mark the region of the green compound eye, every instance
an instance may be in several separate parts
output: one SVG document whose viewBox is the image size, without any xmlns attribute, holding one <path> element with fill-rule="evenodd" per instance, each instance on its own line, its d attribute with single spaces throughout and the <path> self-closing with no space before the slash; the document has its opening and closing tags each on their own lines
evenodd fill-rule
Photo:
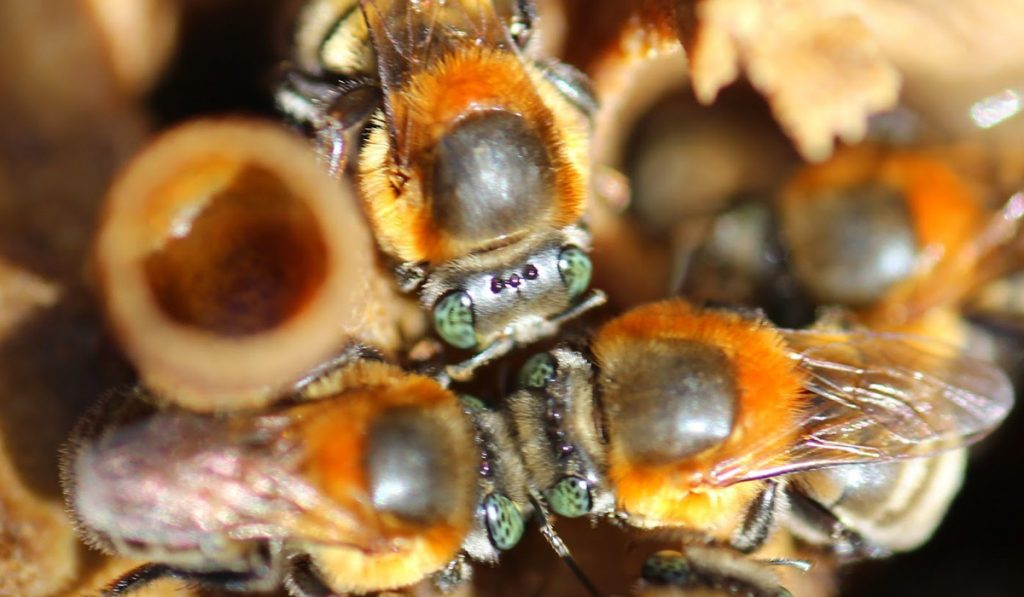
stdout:
<svg viewBox="0 0 1024 597">
<path fill-rule="evenodd" d="M 669 550 L 663 550 L 652 555 L 643 563 L 642 574 L 643 579 L 652 584 L 663 585 L 686 586 L 692 582 L 692 574 L 688 563 L 685 558 L 680 552 Z"/>
<path fill-rule="evenodd" d="M 485 524 L 492 544 L 499 550 L 509 550 L 519 542 L 524 532 L 525 524 L 518 506 L 511 500 L 502 494 L 492 493 L 485 497 L 482 504 L 484 511 Z"/>
<path fill-rule="evenodd" d="M 558 261 L 558 268 L 563 280 L 567 287 L 571 298 L 575 298 L 584 292 L 590 284 L 592 273 L 592 264 L 588 256 L 578 248 L 569 246 L 561 251 Z"/>
<path fill-rule="evenodd" d="M 459 397 L 460 401 L 466 409 L 471 412 L 490 410 L 487 404 L 481 399 L 469 394 L 461 394 Z"/>
<path fill-rule="evenodd" d="M 471 349 L 478 345 L 475 332 L 472 300 L 466 291 L 457 291 L 445 295 L 436 303 L 433 310 L 435 329 L 444 341 L 457 348 L 466 349 Z"/>
<path fill-rule="evenodd" d="M 567 476 L 558 481 L 547 493 L 547 500 L 553 511 L 558 515 L 569 518 L 575 518 L 588 514 L 593 506 L 588 483 L 584 478 L 576 476 Z"/>
<path fill-rule="evenodd" d="M 555 379 L 557 370 L 557 366 L 554 359 L 550 354 L 545 352 L 536 354 L 529 358 L 525 363 L 520 371 L 518 379 L 519 386 L 523 388 L 542 389 Z"/>
</svg>

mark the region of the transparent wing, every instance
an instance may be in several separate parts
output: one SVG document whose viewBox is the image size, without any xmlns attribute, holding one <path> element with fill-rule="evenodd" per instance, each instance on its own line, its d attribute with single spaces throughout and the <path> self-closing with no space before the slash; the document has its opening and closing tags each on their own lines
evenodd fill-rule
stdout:
<svg viewBox="0 0 1024 597">
<path fill-rule="evenodd" d="M 516 48 L 505 25 L 497 15 L 490 0 L 360 0 L 376 53 L 380 79 L 383 87 L 388 129 L 391 140 L 393 156 L 397 164 L 406 165 L 410 160 L 409 147 L 401 141 L 413 137 L 413 129 L 421 120 L 409 117 L 400 106 L 407 101 L 409 90 L 405 87 L 416 73 L 431 69 L 440 60 L 461 49 L 470 48 L 501 48 L 514 53 Z"/>
<path fill-rule="evenodd" d="M 809 331 L 782 331 L 791 349 L 790 356 L 805 376 L 805 403 L 789 428 L 777 429 L 757 441 L 743 456 L 718 464 L 711 473 L 712 484 L 723 485 L 834 465 L 877 462 L 925 456 L 971 443 L 989 433 L 1005 418 L 1013 404 L 1013 389 L 1007 376 L 995 366 L 961 355 L 956 348 L 919 337 L 868 332 L 828 333 Z"/>
<path fill-rule="evenodd" d="M 414 72 L 428 68 L 438 59 L 454 49 L 470 46 L 501 47 L 511 51 L 515 48 L 505 24 L 498 16 L 490 0 L 361 0 L 361 5 L 368 23 L 378 60 L 382 81 L 386 89 L 398 90 Z"/>
<path fill-rule="evenodd" d="M 361 524 L 356 513 L 344 511 L 306 482 L 301 475 L 302 449 L 289 432 L 290 420 L 285 416 L 217 418 L 173 410 L 161 412 L 112 430 L 78 447 L 74 461 L 74 508 L 85 525 L 113 536 L 193 550 L 214 541 L 280 538 L 371 547 L 379 539 Z"/>
</svg>

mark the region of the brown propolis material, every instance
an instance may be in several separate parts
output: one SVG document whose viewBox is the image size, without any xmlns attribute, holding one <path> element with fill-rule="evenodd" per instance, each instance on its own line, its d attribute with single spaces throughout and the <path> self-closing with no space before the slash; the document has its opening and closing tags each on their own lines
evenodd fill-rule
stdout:
<svg viewBox="0 0 1024 597">
<path fill-rule="evenodd" d="M 111 328 L 145 383 L 171 401 L 189 408 L 206 411 L 260 406 L 301 378 L 308 370 L 335 355 L 350 341 L 360 341 L 388 351 L 398 339 L 387 332 L 381 318 L 371 316 L 388 286 L 378 283 L 372 241 L 349 188 L 328 177 L 304 142 L 278 126 L 257 120 L 230 119 L 192 121 L 159 137 L 128 166 L 107 195 L 93 260 L 102 300 Z"/>
</svg>

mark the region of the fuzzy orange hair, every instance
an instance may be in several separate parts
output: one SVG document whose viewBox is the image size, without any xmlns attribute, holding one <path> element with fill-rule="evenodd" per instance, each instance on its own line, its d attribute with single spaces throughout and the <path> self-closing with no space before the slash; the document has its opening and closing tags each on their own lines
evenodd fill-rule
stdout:
<svg viewBox="0 0 1024 597">
<path fill-rule="evenodd" d="M 655 465 L 631 461 L 616 432 L 614 419 L 609 421 L 609 474 L 616 489 L 619 507 L 642 526 L 681 526 L 724 539 L 742 519 L 746 506 L 762 486 L 761 482 L 746 482 L 724 487 L 713 482 L 711 471 L 726 461 L 740 461 L 750 445 L 765 435 L 781 429 L 794 428 L 804 402 L 802 390 L 803 379 L 788 356 L 783 339 L 772 327 L 760 321 L 745 319 L 734 313 L 699 309 L 682 300 L 669 300 L 637 308 L 601 327 L 591 345 L 601 372 L 602 398 L 606 406 L 617 398 L 607 393 L 606 374 L 624 354 L 653 349 L 664 350 L 651 342 L 659 340 L 685 340 L 711 345 L 721 350 L 732 364 L 739 396 L 737 414 L 732 433 L 726 441 L 683 461 Z"/>
<path fill-rule="evenodd" d="M 571 225 L 581 217 L 588 184 L 588 132 L 585 118 L 535 69 L 514 53 L 492 48 L 470 46 L 439 59 L 426 70 L 414 73 L 407 84 L 389 94 L 392 121 L 378 121 L 361 153 L 359 171 L 361 193 L 377 237 L 384 250 L 405 261 L 441 262 L 484 247 L 452 237 L 433 220 L 428 186 L 436 143 L 459 120 L 476 112 L 499 109 L 521 115 L 549 148 L 554 178 L 554 194 L 548 213 L 538 213 L 532 220 L 533 229 Z M 389 137 L 389 128 L 396 134 L 393 140 Z"/>
<path fill-rule="evenodd" d="M 469 423 L 457 398 L 430 378 L 407 373 L 394 366 L 373 362 L 352 365 L 324 385 L 336 385 L 335 393 L 319 387 L 316 400 L 292 412 L 306 452 L 306 476 L 313 486 L 353 520 L 358 530 L 352 537 L 325 541 L 331 547 L 312 547 L 309 551 L 333 589 L 339 591 L 384 589 L 410 584 L 439 569 L 456 556 L 472 524 L 475 476 L 478 464 L 474 459 L 473 438 Z M 457 446 L 456 459 L 447 465 L 457 468 L 457 487 L 451 490 L 454 501 L 450 514 L 445 519 L 426 525 L 404 521 L 372 509 L 364 464 L 367 436 L 377 413 L 396 407 L 419 407 L 440 422 Z M 319 516 L 331 513 L 311 512 L 302 524 L 315 525 Z"/>
<path fill-rule="evenodd" d="M 955 251 L 972 237 L 983 222 L 984 212 L 979 196 L 972 186 L 945 163 L 924 153 L 900 150 L 870 145 L 863 145 L 840 150 L 827 162 L 806 167 L 793 178 L 782 193 L 782 201 L 786 203 L 812 200 L 821 195 L 822 190 L 873 182 L 888 185 L 900 190 L 905 195 L 916 235 L 922 250 L 935 247 L 947 254 Z"/>
</svg>

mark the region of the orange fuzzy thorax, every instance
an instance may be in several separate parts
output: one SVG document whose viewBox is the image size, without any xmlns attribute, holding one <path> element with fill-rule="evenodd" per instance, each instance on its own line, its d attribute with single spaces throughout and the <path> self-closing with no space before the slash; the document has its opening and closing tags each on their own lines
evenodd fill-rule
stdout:
<svg viewBox="0 0 1024 597">
<path fill-rule="evenodd" d="M 353 519 L 353 525 L 358 531 L 351 540 L 326 541 L 308 549 L 334 590 L 373 590 L 410 584 L 437 570 L 456 556 L 472 523 L 475 474 L 478 465 L 473 459 L 473 441 L 468 422 L 456 397 L 430 378 L 406 373 L 393 366 L 380 363 L 361 363 L 346 368 L 336 381 L 337 393 L 323 392 L 312 403 L 298 407 L 293 414 L 306 454 L 306 479 L 326 498 Z M 445 519 L 423 524 L 404 521 L 373 509 L 364 462 L 369 431 L 376 416 L 389 408 L 421 408 L 443 423 L 453 442 L 467 449 L 457 451 L 460 460 L 448 464 L 459 469 L 458 486 L 452 493 L 456 502 Z"/>
<path fill-rule="evenodd" d="M 548 147 L 554 175 L 554 194 L 548 210 L 532 218 L 532 229 L 559 228 L 574 223 L 581 217 L 586 191 L 587 130 L 585 121 L 546 80 L 515 53 L 498 49 L 469 46 L 433 62 L 430 68 L 413 74 L 406 85 L 390 92 L 391 120 L 373 129 L 360 157 L 360 188 L 371 222 L 383 248 L 402 260 L 438 263 L 485 247 L 453 237 L 435 223 L 431 209 L 430 185 L 436 144 L 460 119 L 483 111 L 502 110 L 522 116 Z M 395 130 L 394 147 L 388 133 L 389 125 Z"/>
<path fill-rule="evenodd" d="M 808 167 L 795 176 L 783 194 L 783 202 L 811 201 L 823 191 L 832 188 L 873 182 L 890 186 L 901 191 L 905 198 L 922 258 L 917 272 L 891 289 L 879 303 L 859 313 L 859 320 L 872 329 L 903 333 L 915 333 L 953 339 L 961 332 L 944 325 L 932 330 L 931 320 L 949 320 L 948 316 L 930 312 L 953 309 L 973 280 L 977 256 L 965 251 L 985 226 L 985 213 L 977 190 L 944 162 L 922 153 L 866 145 L 845 149 L 823 164 Z"/>
<path fill-rule="evenodd" d="M 609 474 L 616 489 L 619 508 L 645 526 L 681 526 L 723 537 L 740 521 L 747 505 L 761 487 L 760 482 L 747 482 L 724 486 L 715 482 L 712 471 L 726 461 L 741 462 L 745 453 L 764 436 L 782 428 L 794 428 L 804 402 L 801 374 L 795 369 L 780 335 L 766 324 L 723 311 L 700 310 L 681 300 L 670 300 L 637 308 L 605 325 L 596 335 L 592 348 L 602 372 L 613 365 L 619 355 L 653 346 L 651 340 L 684 340 L 707 344 L 720 349 L 732 364 L 738 392 L 737 414 L 731 435 L 722 443 L 678 462 L 656 465 L 630 461 L 615 432 L 614 421 L 609 421 Z M 605 407 L 614 399 L 603 386 Z"/>
<path fill-rule="evenodd" d="M 899 189 L 905 196 L 918 241 L 922 250 L 942 250 L 944 254 L 952 253 L 974 236 L 983 222 L 984 214 L 978 193 L 965 180 L 942 161 L 921 153 L 865 145 L 843 149 L 827 162 L 806 167 L 795 176 L 783 194 L 783 202 L 812 200 L 824 190 L 873 182 Z"/>
<path fill-rule="evenodd" d="M 461 530 L 446 525 L 436 527 L 402 541 L 394 551 L 382 553 L 370 553 L 358 549 L 342 547 L 321 547 L 310 550 L 321 574 L 334 591 L 359 593 L 407 586 L 422 580 L 451 561 L 458 552 L 465 535 Z"/>
</svg>

